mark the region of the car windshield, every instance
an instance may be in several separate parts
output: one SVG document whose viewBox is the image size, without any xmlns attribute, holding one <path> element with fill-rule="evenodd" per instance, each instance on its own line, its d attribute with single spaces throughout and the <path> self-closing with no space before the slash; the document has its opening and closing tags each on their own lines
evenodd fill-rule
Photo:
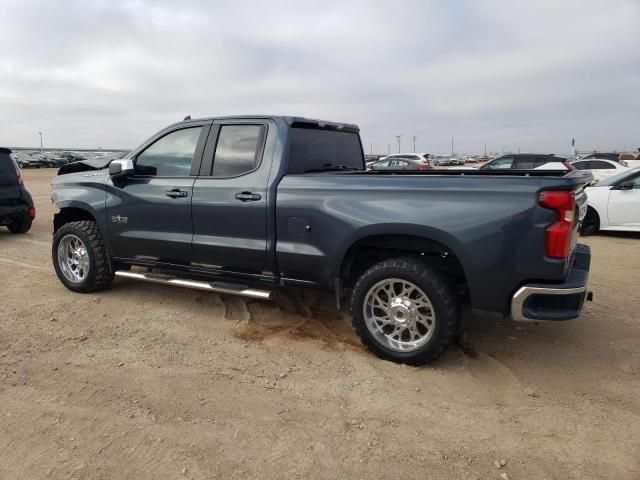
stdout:
<svg viewBox="0 0 640 480">
<path fill-rule="evenodd" d="M 621 173 L 612 176 L 605 179 L 605 180 L 601 181 L 596 185 L 600 186 L 611 186 L 615 184 L 620 181 L 624 180 L 625 178 L 630 177 L 636 174 L 640 173 L 640 167 L 629 170 L 626 170 Z"/>
</svg>

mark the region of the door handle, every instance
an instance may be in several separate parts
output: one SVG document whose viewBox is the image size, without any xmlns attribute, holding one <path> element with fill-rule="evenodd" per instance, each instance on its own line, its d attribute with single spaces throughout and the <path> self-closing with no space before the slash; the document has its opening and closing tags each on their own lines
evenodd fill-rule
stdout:
<svg viewBox="0 0 640 480">
<path fill-rule="evenodd" d="M 177 189 L 173 189 L 165 192 L 166 195 L 172 198 L 180 198 L 187 197 L 189 192 L 181 190 Z"/>
<path fill-rule="evenodd" d="M 255 201 L 259 201 L 261 199 L 261 195 L 259 194 L 254 193 L 246 191 L 238 193 L 235 194 L 235 198 L 243 202 Z"/>
</svg>

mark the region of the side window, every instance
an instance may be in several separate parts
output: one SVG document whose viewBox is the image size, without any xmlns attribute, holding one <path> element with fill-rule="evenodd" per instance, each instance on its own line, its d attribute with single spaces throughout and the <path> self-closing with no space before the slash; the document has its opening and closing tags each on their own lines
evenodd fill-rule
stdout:
<svg viewBox="0 0 640 480">
<path fill-rule="evenodd" d="M 400 159 L 397 163 L 399 168 L 404 168 L 408 167 L 408 162 L 406 161 L 400 161 Z"/>
<path fill-rule="evenodd" d="M 262 126 L 258 125 L 225 125 L 221 126 L 217 142 L 213 163 L 213 171 L 212 175 L 218 177 L 231 177 L 241 175 L 249 172 L 255 169 L 259 162 L 258 153 L 261 136 Z"/>
<path fill-rule="evenodd" d="M 536 159 L 533 157 L 526 156 L 524 157 L 517 157 L 513 163 L 513 168 L 518 169 L 532 169 L 536 167 Z"/>
<path fill-rule="evenodd" d="M 513 157 L 505 157 L 496 160 L 484 166 L 485 169 L 507 169 L 512 168 L 513 161 Z"/>
<path fill-rule="evenodd" d="M 578 170 L 587 170 L 591 167 L 589 167 L 590 161 L 578 161 L 571 164 Z"/>
<path fill-rule="evenodd" d="M 638 176 L 633 179 L 634 185 L 634 189 L 640 189 L 640 176 Z"/>
<path fill-rule="evenodd" d="M 591 169 L 608 169 L 610 170 L 615 168 L 615 167 L 604 161 L 593 160 L 589 163 L 591 164 Z"/>
<path fill-rule="evenodd" d="M 193 127 L 179 130 L 172 132 L 158 140 L 137 156 L 135 163 L 136 173 L 142 175 L 165 176 L 189 176 L 194 153 L 201 133 L 202 127 Z"/>
</svg>

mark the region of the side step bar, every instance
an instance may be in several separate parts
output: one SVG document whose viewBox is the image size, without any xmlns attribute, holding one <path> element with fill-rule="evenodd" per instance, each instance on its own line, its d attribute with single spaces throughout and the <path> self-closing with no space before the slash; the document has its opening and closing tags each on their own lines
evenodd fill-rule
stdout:
<svg viewBox="0 0 640 480">
<path fill-rule="evenodd" d="M 182 287 L 240 296 L 258 299 L 267 300 L 271 298 L 272 292 L 264 290 L 249 288 L 243 285 L 239 285 L 221 282 L 210 282 L 182 279 L 171 275 L 155 273 L 140 273 L 123 270 L 115 271 L 115 276 L 149 282 Z"/>
</svg>

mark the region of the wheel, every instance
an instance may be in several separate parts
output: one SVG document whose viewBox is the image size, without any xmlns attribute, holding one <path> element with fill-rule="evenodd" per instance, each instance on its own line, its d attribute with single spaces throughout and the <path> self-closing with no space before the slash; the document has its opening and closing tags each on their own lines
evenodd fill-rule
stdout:
<svg viewBox="0 0 640 480">
<path fill-rule="evenodd" d="M 365 346 L 380 358 L 412 365 L 423 365 L 431 362 L 444 353 L 452 342 L 460 322 L 460 307 L 452 287 L 443 275 L 434 268 L 419 259 L 411 258 L 394 258 L 378 263 L 365 272 L 356 283 L 353 293 L 351 307 L 353 325 Z"/>
<path fill-rule="evenodd" d="M 32 225 L 32 218 L 27 218 L 25 219 L 17 220 L 6 226 L 12 233 L 16 234 L 20 234 L 25 233 L 29 231 Z"/>
<path fill-rule="evenodd" d="M 78 221 L 65 224 L 54 234 L 52 249 L 52 259 L 57 276 L 68 289 L 77 292 L 85 293 L 105 288 L 112 282 L 114 275 L 109 269 L 107 252 L 101 235 L 96 223 L 92 221 Z"/>
<path fill-rule="evenodd" d="M 596 233 L 599 229 L 599 224 L 600 222 L 598 214 L 592 207 L 588 207 L 588 209 L 580 229 L 581 236 L 587 236 Z"/>
</svg>

